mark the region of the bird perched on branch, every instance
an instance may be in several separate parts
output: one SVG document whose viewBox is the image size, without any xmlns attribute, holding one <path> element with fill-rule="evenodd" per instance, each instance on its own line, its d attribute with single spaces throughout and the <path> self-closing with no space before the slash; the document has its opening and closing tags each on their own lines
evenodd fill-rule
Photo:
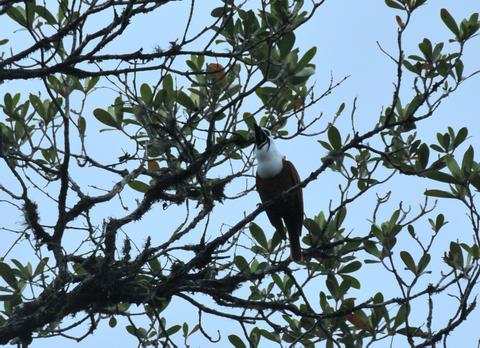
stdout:
<svg viewBox="0 0 480 348">
<path fill-rule="evenodd" d="M 276 197 L 283 192 L 286 191 L 297 184 L 301 181 L 298 172 L 292 163 L 284 158 L 276 148 L 269 130 L 262 128 L 255 124 L 255 153 L 257 161 L 256 183 L 256 187 L 262 202 L 266 202 Z M 302 256 L 300 240 L 303 223 L 304 214 L 302 189 L 299 187 L 276 201 L 265 210 L 271 223 L 282 238 L 286 239 L 285 226 L 288 233 L 292 260 L 297 262 L 302 261 Z"/>
</svg>

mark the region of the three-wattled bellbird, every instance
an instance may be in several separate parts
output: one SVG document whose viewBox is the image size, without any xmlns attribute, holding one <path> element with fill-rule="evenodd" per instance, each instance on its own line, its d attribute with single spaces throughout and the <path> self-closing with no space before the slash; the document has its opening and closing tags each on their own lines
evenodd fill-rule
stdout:
<svg viewBox="0 0 480 348">
<path fill-rule="evenodd" d="M 294 165 L 289 161 L 285 159 L 277 149 L 274 143 L 273 138 L 269 130 L 259 127 L 255 122 L 255 153 L 257 161 L 256 183 L 256 187 L 262 202 L 268 201 L 276 197 L 281 193 L 289 189 L 301 181 L 298 173 Z M 282 238 L 286 239 L 285 226 L 288 234 L 292 260 L 296 262 L 302 261 L 302 253 L 300 244 L 300 240 L 304 217 L 303 196 L 301 186 L 280 199 L 276 200 L 273 204 L 266 209 L 267 216 L 273 226 Z"/>
</svg>

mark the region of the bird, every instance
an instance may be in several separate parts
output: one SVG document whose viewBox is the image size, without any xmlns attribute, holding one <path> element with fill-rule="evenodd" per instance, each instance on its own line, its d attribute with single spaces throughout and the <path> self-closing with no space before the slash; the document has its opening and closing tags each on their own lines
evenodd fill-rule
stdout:
<svg viewBox="0 0 480 348">
<path fill-rule="evenodd" d="M 254 126 L 255 134 L 255 147 L 254 151 L 257 162 L 256 179 L 256 189 L 263 204 L 268 201 L 301 182 L 299 175 L 293 163 L 289 161 L 280 153 L 275 145 L 271 132 L 268 129 L 259 127 L 255 122 Z M 301 187 L 298 187 L 287 195 L 276 201 L 270 206 L 266 208 L 266 213 L 270 222 L 282 238 L 286 240 L 285 226 L 288 234 L 290 249 L 290 256 L 293 261 L 300 262 L 303 260 L 300 242 L 304 216 L 303 195 Z"/>
</svg>

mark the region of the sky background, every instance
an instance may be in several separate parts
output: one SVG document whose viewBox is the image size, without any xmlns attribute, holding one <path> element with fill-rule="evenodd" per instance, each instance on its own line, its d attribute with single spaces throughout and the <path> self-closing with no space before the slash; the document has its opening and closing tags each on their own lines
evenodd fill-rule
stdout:
<svg viewBox="0 0 480 348">
<path fill-rule="evenodd" d="M 328 124 L 341 103 L 345 102 L 347 106 L 337 128 L 349 130 L 349 115 L 353 100 L 357 98 L 357 128 L 361 132 L 373 127 L 383 106 L 388 105 L 391 101 L 396 71 L 394 65 L 377 47 L 377 41 L 388 51 L 395 55 L 397 25 L 395 19 L 396 11 L 386 7 L 382 1 L 327 0 L 311 21 L 297 31 L 297 43 L 303 52 L 315 45 L 318 49 L 314 62 L 316 66 L 316 89 L 319 93 L 327 86 L 331 75 L 338 79 L 350 74 L 349 79 L 330 96 L 307 111 L 307 120 L 323 112 L 325 117 L 319 128 Z M 158 46 L 168 48 L 168 42 L 180 37 L 186 20 L 191 1 L 177 1 L 168 4 L 152 14 L 135 19 L 122 38 L 107 48 L 107 52 L 128 52 L 143 48 L 146 53 Z M 478 121 L 480 78 L 473 78 L 462 85 L 457 92 L 444 102 L 433 119 L 422 123 L 418 131 L 422 140 L 433 142 L 437 131 L 445 132 L 448 125 L 457 129 L 467 125 L 470 136 L 465 144 L 472 144 L 479 154 L 480 148 L 479 137 L 480 125 Z M 478 0 L 451 1 L 436 0 L 417 10 L 405 35 L 405 51 L 407 55 L 418 52 L 417 44 L 428 36 L 432 42 L 447 41 L 452 35 L 440 20 L 440 9 L 445 6 L 457 20 L 479 10 Z M 440 202 L 435 213 L 444 213 L 449 223 L 437 241 L 433 251 L 432 260 L 438 263 L 431 267 L 433 272 L 431 281 L 437 280 L 440 269 L 444 268 L 439 258 L 447 248 L 449 241 L 457 239 L 471 241 L 471 234 L 464 208 L 455 202 Z M 136 339 L 122 329 L 125 323 L 120 321 L 116 329 L 110 329 L 106 320 L 93 335 L 78 344 L 58 338 L 33 341 L 32 348 L 69 346 L 86 347 L 108 346 L 131 347 L 136 345 Z M 415 211 L 424 198 L 424 188 L 443 188 L 440 184 L 436 185 L 417 179 L 398 176 L 390 183 L 374 192 L 382 194 L 392 190 L 392 198 L 381 216 L 388 217 L 401 200 Z M 297 138 L 293 141 L 277 141 L 277 146 L 296 166 L 302 178 L 320 166 L 320 159 L 326 152 L 313 138 Z M 327 210 L 330 200 L 338 203 L 338 176 L 328 172 L 304 190 L 306 216 L 312 217 L 322 210 Z M 362 288 L 355 295 L 358 299 L 368 298 L 378 291 L 398 294 L 393 278 L 385 272 L 377 272 L 378 266 L 366 265 L 354 275 L 361 280 Z M 164 212 L 157 206 L 145 218 L 141 225 L 128 226 L 125 233 L 134 232 L 140 242 L 149 234 L 162 241 L 158 233 L 158 216 L 162 217 L 162 229 L 166 230 L 178 220 L 179 211 L 174 209 Z M 250 212 L 259 200 L 255 192 L 237 201 L 230 201 L 219 207 L 211 226 L 232 225 L 242 217 L 244 212 Z M 371 193 L 349 208 L 345 226 L 355 234 L 364 234 L 370 225 L 368 221 L 375 202 L 375 195 Z M 480 337 L 475 330 L 480 317 L 477 311 L 449 337 L 449 346 L 475 347 Z M 194 327 L 197 313 L 183 303 L 177 302 L 164 312 L 170 326 L 187 319 Z M 98 156 L 110 157 L 110 152 L 123 148 L 121 141 L 112 134 L 103 133 L 102 137 L 95 137 L 90 135 L 91 147 L 99 146 Z M 221 5 L 219 1 L 197 1 L 197 10 L 192 25 L 192 33 L 211 22 L 210 9 Z M 229 333 L 240 333 L 237 323 L 211 317 L 206 324 L 207 331 L 215 338 L 217 329 L 222 330 L 223 343 Z M 480 42 L 475 38 L 467 45 L 464 62 L 466 74 L 479 68 Z M 440 325 L 454 307 L 453 300 L 445 296 L 435 308 L 435 324 Z M 108 89 L 101 89 L 90 99 L 91 107 L 106 107 L 112 103 L 115 93 Z M 7 91 L 23 91 L 35 88 L 35 83 L 29 82 L 8 82 L 0 85 L 0 97 Z M 189 338 L 190 347 L 205 347 L 206 341 L 197 333 Z M 26 33 L 18 32 L 9 36 L 16 45 L 23 45 Z M 78 179 L 89 183 L 104 182 L 105 178 L 88 175 Z M 4 15 L 0 20 L 0 27 L 10 34 L 11 22 Z M 267 233 L 271 231 L 267 220 L 263 214 L 256 221 Z M 18 249 L 8 256 L 21 259 L 27 257 L 27 249 Z M 427 220 L 418 224 L 417 232 L 430 233 Z M 120 209 L 119 205 L 106 207 L 97 214 L 104 215 Z M 87 122 L 92 125 L 96 122 L 91 114 L 86 114 Z M 73 235 L 68 242 L 73 246 L 77 244 L 78 238 Z M 400 237 L 399 243 L 408 246 L 409 239 Z M 414 305 L 426 308 L 424 299 Z M 153 71 L 145 80 L 158 78 Z M 4 205 L 2 215 L 9 216 L 8 208 Z M 41 218 L 49 219 L 48 207 Z M 400 341 L 395 340 L 393 346 L 402 347 Z M 468 147 L 465 145 L 459 149 L 461 154 Z M 325 287 L 324 282 L 317 282 L 316 286 Z M 386 346 L 386 341 L 382 341 L 377 347 Z M 404 96 L 412 92 L 404 89 Z M 0 181 L 5 179 L 0 170 Z M 15 237 L 6 235 L 6 241 Z M 258 2 L 251 1 L 252 6 Z"/>
</svg>

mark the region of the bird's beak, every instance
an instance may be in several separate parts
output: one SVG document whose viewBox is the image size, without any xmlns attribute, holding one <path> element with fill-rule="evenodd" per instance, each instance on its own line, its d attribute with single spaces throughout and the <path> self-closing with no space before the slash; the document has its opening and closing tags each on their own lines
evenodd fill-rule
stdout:
<svg viewBox="0 0 480 348">
<path fill-rule="evenodd" d="M 264 136 L 263 132 L 259 126 L 255 123 L 254 125 L 255 135 L 255 142 L 257 146 L 258 146 L 263 143 L 265 135 Z"/>
</svg>

